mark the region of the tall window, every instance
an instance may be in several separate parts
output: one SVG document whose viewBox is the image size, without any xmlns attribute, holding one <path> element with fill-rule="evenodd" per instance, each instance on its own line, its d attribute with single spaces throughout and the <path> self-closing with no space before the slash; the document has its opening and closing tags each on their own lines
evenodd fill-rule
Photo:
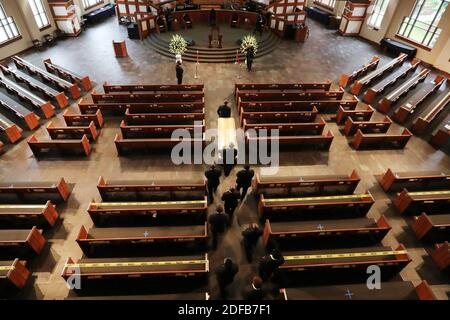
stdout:
<svg viewBox="0 0 450 320">
<path fill-rule="evenodd" d="M 1 3 L 0 4 L 0 44 L 4 43 L 12 39 L 16 38 L 20 36 L 19 32 L 13 17 L 9 17 L 7 16 L 3 7 Z"/>
<path fill-rule="evenodd" d="M 83 0 L 83 5 L 85 9 L 88 8 L 89 8 L 98 4 L 103 3 L 103 0 Z"/>
<path fill-rule="evenodd" d="M 42 0 L 28 0 L 29 3 L 33 13 L 33 15 L 38 26 L 41 29 L 50 25 L 47 14 L 43 5 Z"/>
<path fill-rule="evenodd" d="M 387 8 L 389 4 L 389 0 L 376 0 L 373 6 L 373 10 L 367 22 L 368 26 L 375 29 L 379 29 L 381 26 L 382 21 L 386 12 Z"/>
<path fill-rule="evenodd" d="M 416 43 L 418 43 L 430 48 L 434 46 L 442 30 L 437 27 L 444 13 L 449 5 L 450 0 L 417 0 L 410 16 L 404 18 L 398 32 L 398 35 L 402 36 Z"/>
<path fill-rule="evenodd" d="M 334 8 L 336 4 L 336 0 L 315 0 L 315 2 L 329 7 Z"/>
</svg>

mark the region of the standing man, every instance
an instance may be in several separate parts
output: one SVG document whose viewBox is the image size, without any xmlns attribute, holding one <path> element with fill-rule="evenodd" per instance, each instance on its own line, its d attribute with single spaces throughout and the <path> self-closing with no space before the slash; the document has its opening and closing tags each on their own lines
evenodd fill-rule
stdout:
<svg viewBox="0 0 450 320">
<path fill-rule="evenodd" d="M 222 150 L 222 157 L 223 161 L 224 173 L 225 177 L 228 177 L 236 162 L 237 158 L 238 151 L 235 148 L 233 143 L 230 143 L 228 147 Z"/>
<path fill-rule="evenodd" d="M 212 234 L 213 248 L 214 250 L 217 249 L 218 243 L 218 237 L 225 232 L 226 226 L 227 226 L 229 222 L 229 218 L 227 214 L 223 212 L 223 207 L 219 204 L 216 209 L 216 213 L 214 213 L 209 216 L 208 221 L 210 225 L 210 229 Z"/>
<path fill-rule="evenodd" d="M 218 116 L 221 118 L 230 118 L 231 116 L 231 109 L 228 105 L 228 101 L 224 101 L 224 104 L 220 106 L 219 107 L 217 111 Z"/>
<path fill-rule="evenodd" d="M 246 257 L 249 263 L 251 263 L 253 259 L 253 253 L 258 241 L 260 237 L 263 233 L 263 230 L 255 223 L 253 223 L 247 228 L 242 232 L 244 248 L 246 253 Z"/>
<path fill-rule="evenodd" d="M 233 262 L 230 258 L 225 258 L 224 263 L 220 265 L 216 271 L 216 276 L 219 287 L 220 293 L 221 298 L 225 299 L 226 297 L 226 287 L 232 283 L 236 274 L 238 273 L 239 269 L 237 264 Z"/>
<path fill-rule="evenodd" d="M 228 191 L 224 192 L 221 199 L 224 203 L 225 212 L 229 215 L 229 220 L 230 226 L 233 222 L 234 212 L 238 205 L 238 200 L 239 202 L 240 195 L 236 188 L 232 186 Z"/>
<path fill-rule="evenodd" d="M 221 170 L 217 169 L 215 165 L 213 163 L 208 170 L 206 170 L 204 174 L 207 179 L 207 184 L 208 200 L 208 204 L 211 204 L 214 200 L 214 195 L 220 183 Z"/>
<path fill-rule="evenodd" d="M 181 61 L 177 61 L 176 64 L 176 74 L 178 86 L 182 84 L 183 74 L 184 70 L 183 69 L 181 66 Z"/>
<path fill-rule="evenodd" d="M 241 188 L 242 190 L 241 197 L 240 201 L 244 200 L 245 197 L 247 193 L 248 189 L 251 185 L 252 180 L 254 175 L 254 170 L 250 169 L 250 165 L 244 165 L 244 169 L 240 170 L 237 174 L 237 179 L 236 181 L 237 189 L 240 193 Z"/>
<path fill-rule="evenodd" d="M 254 51 L 253 47 L 248 47 L 246 51 L 246 63 L 248 72 L 250 72 L 252 68 L 252 64 L 254 59 Z"/>
<path fill-rule="evenodd" d="M 261 278 L 257 276 L 253 277 L 252 282 L 249 286 L 245 287 L 243 291 L 243 299 L 246 300 L 262 300 L 264 297 L 264 293 L 262 289 L 262 282 L 263 282 Z"/>
<path fill-rule="evenodd" d="M 273 250 L 271 253 L 266 255 L 261 258 L 259 266 L 259 274 L 261 278 L 265 281 L 269 279 L 275 272 L 277 272 L 279 267 L 284 264 L 285 260 L 281 253 L 277 250 Z"/>
</svg>

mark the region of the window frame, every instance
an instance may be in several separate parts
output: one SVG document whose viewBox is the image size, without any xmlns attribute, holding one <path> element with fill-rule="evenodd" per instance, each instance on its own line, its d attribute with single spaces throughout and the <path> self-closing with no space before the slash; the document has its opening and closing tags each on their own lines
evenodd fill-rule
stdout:
<svg viewBox="0 0 450 320">
<path fill-rule="evenodd" d="M 426 50 L 431 51 L 436 43 L 442 31 L 442 29 L 438 27 L 442 17 L 450 6 L 450 0 L 442 0 L 438 8 L 434 13 L 433 18 L 429 24 L 419 20 L 420 16 L 425 4 L 429 0 L 416 0 L 414 6 L 409 15 L 404 17 L 396 34 L 396 37 L 421 48 Z M 417 40 L 410 37 L 415 28 L 423 29 L 425 33 L 422 40 Z M 417 23 L 426 25 L 424 29 L 416 25 Z M 435 23 L 437 18 L 441 12 L 441 16 L 436 24 Z M 447 6 L 442 12 L 443 6 L 447 3 Z"/>
<path fill-rule="evenodd" d="M 82 0 L 82 2 L 84 10 L 88 10 L 101 4 L 104 4 L 104 1 L 102 0 Z M 95 1 L 95 3 L 91 4 L 90 5 L 90 1 Z"/>
<path fill-rule="evenodd" d="M 337 0 L 314 0 L 314 4 L 316 4 L 325 8 L 332 10 L 334 10 L 336 6 Z"/>
<path fill-rule="evenodd" d="M 41 0 L 28 0 L 28 2 L 32 11 L 35 21 L 40 31 L 42 31 L 51 27 L 51 25 L 49 17 L 46 10 L 44 2 Z M 39 11 L 38 7 L 36 3 L 36 2 L 40 2 L 41 8 L 42 6 L 43 11 Z M 42 19 L 43 15 L 47 21 L 47 24 L 44 24 Z M 37 12 L 38 13 L 33 12 L 32 4 L 34 5 Z M 43 26 L 39 26 L 38 18 L 42 25 Z"/>
<path fill-rule="evenodd" d="M 13 16 L 8 16 L 5 9 L 4 8 L 2 3 L 0 1 L 0 12 L 4 17 L 5 18 L 0 18 L 0 30 L 2 30 L 6 36 L 6 40 L 0 42 L 0 47 L 3 47 L 11 43 L 19 40 L 23 38 Z M 10 37 L 8 34 L 7 29 L 9 29 L 9 32 L 14 36 Z M 14 25 L 14 29 L 10 27 Z"/>
<path fill-rule="evenodd" d="M 367 26 L 372 29 L 377 30 L 381 28 L 382 21 L 383 21 L 388 8 L 390 3 L 390 0 L 375 0 L 375 2 L 373 6 L 373 10 L 371 14 L 369 16 L 367 20 Z M 379 17 L 381 17 L 380 25 L 379 26 L 375 24 L 372 20 L 378 21 Z M 376 12 L 375 10 L 381 1 L 381 5 L 379 6 L 380 10 Z M 385 8 L 384 9 L 384 10 L 381 9 Z M 372 18 L 375 17 L 375 19 Z"/>
</svg>

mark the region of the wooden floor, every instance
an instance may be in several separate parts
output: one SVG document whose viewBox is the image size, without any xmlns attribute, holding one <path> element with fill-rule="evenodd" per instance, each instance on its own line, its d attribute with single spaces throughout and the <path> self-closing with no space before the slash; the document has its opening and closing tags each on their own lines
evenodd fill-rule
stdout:
<svg viewBox="0 0 450 320">
<path fill-rule="evenodd" d="M 86 211 L 89 201 L 99 198 L 96 185 L 99 176 L 117 179 L 187 178 L 201 176 L 206 167 L 199 165 L 172 166 L 169 155 L 118 157 L 113 141 L 115 134 L 119 132 L 120 118 L 106 117 L 105 125 L 89 159 L 56 159 L 36 160 L 24 140 L 0 156 L 0 180 L 12 181 L 54 180 L 63 176 L 74 188 L 68 204 L 57 208 L 63 217 L 58 225 L 44 235 L 50 241 L 44 253 L 29 265 L 34 274 L 28 286 L 17 298 L 34 299 L 65 299 L 69 291 L 60 275 L 66 257 L 80 258 L 82 254 L 75 240 L 80 225 L 90 227 L 92 223 Z M 376 200 L 376 204 L 369 213 L 369 217 L 377 217 L 381 214 L 386 215 L 393 229 L 385 239 L 384 245 L 396 246 L 398 242 L 404 243 L 414 261 L 400 273 L 403 279 L 418 282 L 426 279 L 439 299 L 449 299 L 450 289 L 449 280 L 439 272 L 423 244 L 417 241 L 408 226 L 409 222 L 393 210 L 390 200 L 377 183 L 377 178 L 389 168 L 395 171 L 450 170 L 450 158 L 441 151 L 437 151 L 424 140 L 413 137 L 404 150 L 353 151 L 335 123 L 328 122 L 325 129 L 331 129 L 335 136 L 330 152 L 307 151 L 282 153 L 280 175 L 335 174 L 348 174 L 355 168 L 363 179 L 356 192 L 371 191 Z M 225 98 L 231 101 L 235 82 L 298 82 L 332 80 L 336 83 L 340 73 L 352 71 L 370 60 L 374 54 L 382 58 L 381 65 L 390 59 L 372 45 L 355 38 L 340 37 L 333 30 L 328 30 L 310 20 L 311 38 L 304 44 L 283 41 L 276 52 L 255 61 L 252 74 L 243 70 L 241 79 L 237 79 L 238 70 L 235 64 L 200 64 L 199 69 L 200 79 L 194 79 L 194 64 L 185 64 L 184 83 L 205 83 L 205 91 L 207 128 L 217 128 L 216 109 Z M 174 61 L 158 55 L 139 41 L 127 41 L 130 58 L 118 59 L 114 57 L 111 41 L 126 39 L 126 30 L 118 25 L 116 19 L 112 18 L 105 22 L 87 30 L 77 38 L 64 40 L 46 51 L 25 53 L 24 57 L 34 63 L 42 65 L 42 60 L 47 58 L 78 73 L 87 74 L 100 86 L 105 81 L 112 83 L 152 83 L 157 84 L 176 83 Z M 238 209 L 237 220 L 226 235 L 218 250 L 210 253 L 212 271 L 226 257 L 230 257 L 239 263 L 240 269 L 235 282 L 230 288 L 230 297 L 239 298 L 241 289 L 257 271 L 257 264 L 247 265 L 240 242 L 240 234 L 245 224 L 256 221 L 256 210 L 254 197 L 250 194 L 244 204 Z M 219 190 L 220 194 L 234 183 L 237 167 L 227 179 L 222 180 Z M 211 272 L 210 287 L 213 299 L 217 297 L 217 287 L 215 278 Z M 46 131 L 43 127 L 36 133 L 38 137 L 47 137 Z M 63 124 L 60 112 L 55 122 Z"/>
</svg>

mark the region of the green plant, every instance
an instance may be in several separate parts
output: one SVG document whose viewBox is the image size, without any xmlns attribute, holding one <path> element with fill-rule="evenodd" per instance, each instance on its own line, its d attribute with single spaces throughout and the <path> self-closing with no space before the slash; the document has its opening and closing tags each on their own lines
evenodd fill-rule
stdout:
<svg viewBox="0 0 450 320">
<path fill-rule="evenodd" d="M 175 35 L 173 35 L 170 41 L 169 46 L 169 51 L 174 54 L 176 55 L 179 54 L 181 55 L 182 54 L 186 51 L 188 45 L 185 39 L 181 36 L 177 34 Z"/>
<path fill-rule="evenodd" d="M 241 46 L 241 50 L 244 54 L 249 48 L 253 48 L 253 51 L 255 55 L 258 49 L 258 43 L 256 38 L 252 35 L 247 35 L 242 39 Z"/>
</svg>

